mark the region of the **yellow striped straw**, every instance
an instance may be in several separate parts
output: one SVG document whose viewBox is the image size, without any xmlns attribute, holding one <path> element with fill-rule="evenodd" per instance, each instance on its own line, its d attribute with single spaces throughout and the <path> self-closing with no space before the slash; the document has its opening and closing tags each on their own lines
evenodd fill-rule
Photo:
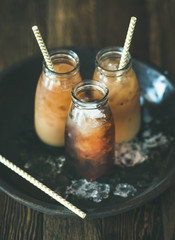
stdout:
<svg viewBox="0 0 175 240">
<path fill-rule="evenodd" d="M 51 71 L 55 71 L 54 68 L 54 67 L 48 52 L 43 40 L 43 39 L 37 26 L 33 26 L 32 29 L 34 34 L 39 46 L 42 53 L 45 61 L 47 65 L 47 66 Z"/>
<path fill-rule="evenodd" d="M 0 156 L 0 162 L 7 167 L 29 182 L 42 191 L 51 197 L 76 214 L 80 217 L 84 219 L 86 217 L 86 213 L 83 212 L 79 209 L 63 198 L 56 193 L 40 182 L 27 173 L 25 172 L 14 164 L 5 158 L 1 155 Z"/>
<path fill-rule="evenodd" d="M 131 43 L 131 39 L 132 41 L 133 34 L 135 27 L 137 19 L 136 17 L 131 17 L 130 23 L 128 29 L 124 45 L 122 54 L 118 70 L 119 70 L 125 67 L 127 63 L 127 58 L 129 50 Z"/>
</svg>

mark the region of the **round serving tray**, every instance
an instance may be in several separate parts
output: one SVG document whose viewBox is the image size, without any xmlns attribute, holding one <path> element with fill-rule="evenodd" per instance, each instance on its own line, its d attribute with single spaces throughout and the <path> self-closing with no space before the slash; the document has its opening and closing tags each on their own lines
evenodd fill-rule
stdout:
<svg viewBox="0 0 175 240">
<path fill-rule="evenodd" d="M 155 68 L 135 58 L 133 60 L 133 66 L 138 78 L 141 90 L 142 111 L 145 108 L 150 111 L 152 117 L 151 128 L 156 131 L 164 133 L 167 138 L 171 138 L 169 145 L 165 150 L 144 162 L 133 167 L 115 166 L 113 170 L 112 176 L 118 176 L 123 181 L 127 182 L 137 188 L 137 193 L 126 198 L 118 197 L 111 194 L 109 198 L 105 199 L 99 203 L 95 203 L 90 199 L 80 199 L 73 197 L 68 198 L 71 202 L 87 213 L 87 218 L 91 218 L 111 216 L 131 209 L 141 205 L 157 196 L 170 186 L 174 179 L 175 175 L 175 152 L 174 148 L 175 126 L 175 110 L 173 104 L 175 100 L 174 88 L 167 76 Z M 41 56 L 35 56 L 26 59 L 16 64 L 4 71 L 0 75 L 0 153 L 18 166 L 27 171 L 24 166 L 30 159 L 38 161 L 38 156 L 48 157 L 48 153 L 54 157 L 64 154 L 64 149 L 54 148 L 49 147 L 40 142 L 35 133 L 33 122 L 34 101 L 36 85 L 42 68 L 41 60 Z M 34 209 L 44 213 L 66 217 L 77 217 L 77 216 L 30 184 L 2 165 L 0 165 L 0 189 L 19 202 Z M 64 193 L 64 188 L 69 184 L 72 177 L 70 171 L 66 170 L 56 177 L 56 179 L 53 183 L 51 175 L 49 179 L 49 169 L 44 169 L 41 158 L 31 175 L 37 178 L 39 172 L 43 172 L 43 182 L 53 189 L 60 185 L 60 191 Z M 71 48 L 80 56 L 80 68 L 83 79 L 91 79 L 94 69 L 95 55 L 99 49 L 84 47 L 75 47 Z M 110 183 L 111 174 L 109 175 L 100 181 Z M 139 135 L 141 133 L 145 123 L 143 121 Z"/>
</svg>

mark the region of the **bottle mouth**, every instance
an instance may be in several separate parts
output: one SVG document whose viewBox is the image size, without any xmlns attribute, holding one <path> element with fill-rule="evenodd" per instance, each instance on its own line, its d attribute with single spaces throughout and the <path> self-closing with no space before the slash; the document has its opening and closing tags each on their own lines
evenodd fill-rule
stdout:
<svg viewBox="0 0 175 240">
<path fill-rule="evenodd" d="M 53 63 L 53 65 L 58 64 L 68 64 L 73 67 L 71 70 L 64 72 L 56 72 L 49 69 L 44 59 L 43 62 L 43 67 L 46 73 L 55 75 L 56 76 L 64 76 L 76 73 L 79 69 L 80 65 L 79 58 L 78 56 L 74 51 L 65 49 L 62 49 L 58 50 L 53 50 L 49 52 L 50 58 L 51 56 L 51 60 Z"/>
<path fill-rule="evenodd" d="M 96 80 L 83 80 L 85 81 L 81 81 L 74 85 L 71 91 L 72 100 L 74 104 L 78 107 L 89 109 L 99 108 L 103 106 L 107 103 L 108 99 L 107 99 L 109 92 L 108 88 L 106 86 L 103 82 Z"/>
<path fill-rule="evenodd" d="M 118 46 L 116 47 L 107 47 L 100 50 L 96 55 L 95 65 L 106 75 L 110 74 L 114 74 L 121 75 L 125 72 L 130 69 L 132 62 L 130 53 L 128 51 L 127 62 L 127 63 L 125 67 L 121 69 L 118 69 L 121 57 L 123 51 L 123 47 L 118 47 Z M 115 61 L 115 67 L 109 69 L 110 66 L 106 67 L 104 63 L 104 60 L 108 60 L 106 59 L 111 59 Z"/>
</svg>

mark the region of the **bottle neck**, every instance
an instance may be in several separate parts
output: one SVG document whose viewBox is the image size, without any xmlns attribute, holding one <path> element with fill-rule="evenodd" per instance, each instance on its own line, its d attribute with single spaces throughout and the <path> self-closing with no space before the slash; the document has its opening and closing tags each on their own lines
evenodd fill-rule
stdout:
<svg viewBox="0 0 175 240">
<path fill-rule="evenodd" d="M 51 78 L 56 80 L 57 78 L 62 79 L 60 78 L 66 79 L 66 77 L 72 76 L 78 73 L 80 68 L 78 55 L 74 52 L 71 50 L 61 49 L 63 50 L 52 51 L 51 50 L 50 55 L 55 71 L 50 70 L 47 66 L 44 60 L 43 63 L 43 71 L 46 76 L 47 74 L 47 77 L 51 77 Z"/>
<path fill-rule="evenodd" d="M 104 75 L 108 77 L 113 77 L 125 75 L 131 68 L 132 66 L 132 62 L 130 53 L 128 53 L 127 59 L 127 63 L 125 67 L 119 70 L 118 69 L 120 62 L 121 57 L 123 49 L 122 47 L 106 47 L 108 48 L 104 48 L 97 53 L 96 57 L 95 66 L 96 64 L 96 69 L 102 73 Z"/>
<path fill-rule="evenodd" d="M 107 102 L 108 100 L 108 93 L 109 93 L 108 89 L 105 85 L 105 84 L 99 81 L 93 80 L 86 80 L 78 83 L 73 87 L 71 93 L 72 97 L 72 101 L 76 107 L 84 109 L 95 109 L 103 107 Z"/>
</svg>

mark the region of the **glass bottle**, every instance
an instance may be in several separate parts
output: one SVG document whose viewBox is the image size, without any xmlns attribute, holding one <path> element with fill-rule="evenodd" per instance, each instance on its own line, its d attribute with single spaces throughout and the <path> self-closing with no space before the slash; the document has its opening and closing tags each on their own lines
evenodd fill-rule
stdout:
<svg viewBox="0 0 175 240">
<path fill-rule="evenodd" d="M 65 49 L 51 52 L 50 56 L 54 66 L 55 72 L 49 70 L 44 61 L 41 75 L 39 78 L 36 91 L 35 100 L 35 110 L 34 119 L 36 132 L 39 137 L 43 142 L 52 146 L 64 146 L 64 140 L 65 124 L 68 111 L 71 101 L 71 90 L 74 84 L 82 80 L 79 71 L 79 59 L 76 53 L 70 50 L 63 50 Z"/>
<path fill-rule="evenodd" d="M 110 168 L 113 165 L 114 159 L 115 132 L 113 119 L 111 110 L 108 104 L 108 90 L 106 86 L 102 82 L 98 81 L 86 80 L 88 81 L 82 81 L 75 85 L 71 91 L 72 97 L 72 101 L 68 115 L 66 123 L 65 137 L 65 141 L 66 159 L 71 163 L 78 174 L 88 179 L 94 180 L 100 177 L 106 173 Z"/>
<path fill-rule="evenodd" d="M 134 137 L 137 133 L 140 127 L 140 98 L 139 87 L 136 75 L 132 67 L 132 62 L 130 53 L 128 53 L 127 61 L 127 65 L 123 69 L 119 70 L 118 69 L 119 64 L 123 48 L 121 47 L 107 47 L 98 52 L 96 56 L 95 69 L 93 79 L 100 80 L 105 83 L 109 90 L 109 104 L 111 108 L 113 114 L 115 125 L 115 141 L 118 143 L 128 141 Z"/>
</svg>

